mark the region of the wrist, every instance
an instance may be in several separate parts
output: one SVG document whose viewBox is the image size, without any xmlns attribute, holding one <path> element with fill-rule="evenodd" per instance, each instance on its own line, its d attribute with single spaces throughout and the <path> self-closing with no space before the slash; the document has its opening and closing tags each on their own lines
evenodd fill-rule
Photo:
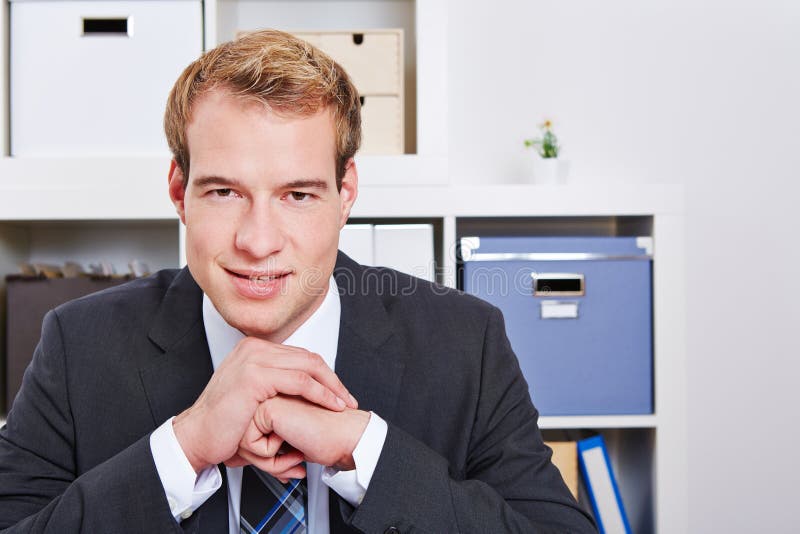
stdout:
<svg viewBox="0 0 800 534">
<path fill-rule="evenodd" d="M 330 467 L 337 471 L 351 471 L 355 469 L 355 462 L 352 453 L 344 456 L 332 466 Z"/>
<path fill-rule="evenodd" d="M 352 423 L 347 426 L 351 437 L 351 442 L 344 453 L 331 467 L 339 471 L 348 471 L 356 469 L 353 453 L 358 445 L 369 422 L 371 414 L 368 412 L 355 409 L 346 409 L 345 413 Z"/>
<path fill-rule="evenodd" d="M 172 422 L 174 432 L 177 440 L 186 458 L 189 462 L 193 470 L 198 474 L 212 464 L 203 460 L 201 456 L 193 449 L 192 444 L 199 442 L 193 438 L 193 432 L 189 412 L 189 408 L 175 417 Z"/>
</svg>

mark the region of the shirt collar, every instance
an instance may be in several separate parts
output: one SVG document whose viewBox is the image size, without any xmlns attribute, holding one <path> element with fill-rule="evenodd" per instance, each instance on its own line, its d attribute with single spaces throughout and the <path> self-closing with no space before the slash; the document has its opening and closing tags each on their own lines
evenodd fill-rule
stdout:
<svg viewBox="0 0 800 534">
<path fill-rule="evenodd" d="M 282 344 L 300 347 L 321 355 L 331 369 L 334 369 L 338 339 L 341 311 L 341 305 L 338 288 L 333 276 L 331 276 L 327 293 L 322 303 L 316 311 L 285 340 Z M 227 323 L 215 307 L 208 296 L 204 293 L 202 308 L 204 325 L 213 366 L 215 370 L 245 335 L 240 331 Z"/>
</svg>

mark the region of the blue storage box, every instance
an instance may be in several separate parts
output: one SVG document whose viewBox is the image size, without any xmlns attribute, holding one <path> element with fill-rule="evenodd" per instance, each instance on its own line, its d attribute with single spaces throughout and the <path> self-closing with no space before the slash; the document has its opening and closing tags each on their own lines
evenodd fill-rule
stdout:
<svg viewBox="0 0 800 534">
<path fill-rule="evenodd" d="M 651 238 L 618 237 L 469 237 L 460 241 L 463 266 L 463 289 L 499 307 L 504 314 L 508 336 L 529 386 L 532 399 L 542 415 L 653 414 L 652 269 Z"/>
</svg>

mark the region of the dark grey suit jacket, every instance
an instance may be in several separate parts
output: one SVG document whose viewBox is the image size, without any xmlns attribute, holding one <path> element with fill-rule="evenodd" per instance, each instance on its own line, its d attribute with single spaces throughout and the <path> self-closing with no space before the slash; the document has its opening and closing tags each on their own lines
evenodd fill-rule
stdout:
<svg viewBox="0 0 800 534">
<path fill-rule="evenodd" d="M 376 412 L 389 423 L 388 436 L 363 503 L 355 510 L 332 493 L 331 533 L 388 531 L 440 533 L 463 532 L 595 532 L 594 525 L 569 495 L 543 444 L 526 385 L 507 340 L 500 311 L 475 298 L 384 269 L 364 268 L 340 253 L 335 273 L 341 296 L 341 324 L 335 371 L 364 408 Z M 227 533 L 227 499 L 224 487 L 190 518 L 179 525 L 172 518 L 149 448 L 149 434 L 159 425 L 192 404 L 213 374 L 201 313 L 202 292 L 186 269 L 165 272 L 62 305 L 45 317 L 41 339 L 0 437 L 0 527 L 11 527 L 8 532 L 108 533 L 145 532 Z"/>
</svg>

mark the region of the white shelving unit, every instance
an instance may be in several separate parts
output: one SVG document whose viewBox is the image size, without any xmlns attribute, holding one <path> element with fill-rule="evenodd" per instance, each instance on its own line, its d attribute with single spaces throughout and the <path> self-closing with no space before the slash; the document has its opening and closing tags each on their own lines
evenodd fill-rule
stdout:
<svg viewBox="0 0 800 534">
<path fill-rule="evenodd" d="M 636 532 L 686 532 L 688 528 L 685 320 L 684 228 L 682 188 L 671 186 L 458 186 L 448 170 L 446 88 L 448 3 L 435 0 L 315 1 L 266 1 L 257 6 L 251 0 L 205 0 L 205 43 L 208 48 L 227 37 L 239 15 L 254 9 L 279 12 L 284 21 L 321 5 L 326 13 L 349 13 L 366 6 L 370 12 L 402 13 L 403 21 L 412 16 L 415 54 L 409 65 L 415 80 L 415 153 L 398 156 L 373 156 L 357 158 L 362 187 L 352 217 L 368 220 L 428 219 L 440 222 L 440 280 L 448 286 L 456 286 L 456 241 L 463 224 L 485 219 L 565 220 L 635 218 L 647 219 L 654 242 L 654 386 L 655 414 L 639 416 L 542 417 L 540 423 L 545 432 L 572 434 L 591 429 L 605 435 Z M 21 159 L 8 157 L 8 2 L 0 8 L 0 210 L 0 276 L 16 270 L 16 262 L 47 252 L 48 239 L 35 239 L 33 234 L 79 240 L 91 234 L 99 255 L 108 254 L 108 244 L 142 243 L 154 231 L 165 235 L 148 253 L 166 262 L 175 261 L 182 245 L 177 217 L 167 195 L 168 158 L 95 158 Z M 347 19 L 335 23 L 349 29 L 355 25 Z M 385 24 L 385 18 L 377 17 L 374 25 Z M 310 18 L 306 30 L 315 24 Z"/>
</svg>

